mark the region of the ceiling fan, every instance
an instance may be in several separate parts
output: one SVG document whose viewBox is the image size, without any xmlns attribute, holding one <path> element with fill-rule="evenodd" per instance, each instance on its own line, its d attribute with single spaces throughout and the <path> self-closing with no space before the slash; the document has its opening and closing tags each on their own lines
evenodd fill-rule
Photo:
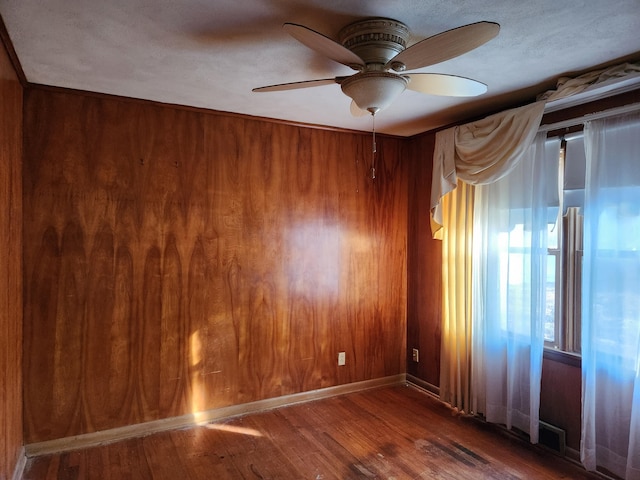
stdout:
<svg viewBox="0 0 640 480">
<path fill-rule="evenodd" d="M 408 47 L 409 29 L 404 23 L 386 18 L 367 18 L 348 25 L 339 32 L 339 43 L 328 37 L 305 26 L 287 22 L 282 26 L 290 35 L 308 47 L 339 63 L 358 71 L 353 75 L 272 85 L 252 89 L 256 92 L 271 92 L 313 87 L 336 83 L 340 85 L 343 92 L 352 99 L 351 114 L 358 116 L 368 112 L 373 115 L 389 106 L 406 89 L 434 95 L 455 96 L 476 96 L 486 92 L 487 86 L 481 82 L 460 76 L 432 73 L 399 73 L 436 64 L 463 54 L 482 45 L 496 36 L 500 28 L 498 23 L 483 21 L 455 28 L 430 37 Z"/>
</svg>

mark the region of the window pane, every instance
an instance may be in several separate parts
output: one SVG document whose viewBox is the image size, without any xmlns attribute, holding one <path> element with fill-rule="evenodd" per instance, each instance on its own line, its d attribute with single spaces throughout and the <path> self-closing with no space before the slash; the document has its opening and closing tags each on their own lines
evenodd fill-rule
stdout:
<svg viewBox="0 0 640 480">
<path fill-rule="evenodd" d="M 550 212 L 550 217 L 549 222 L 547 225 L 547 248 L 551 249 L 555 249 L 559 248 L 558 237 L 559 231 L 557 215 L 558 209 L 554 208 L 555 209 L 548 209 Z"/>
<path fill-rule="evenodd" d="M 556 343 L 556 272 L 557 255 L 553 254 L 547 255 L 547 268 L 546 291 L 546 300 L 544 324 L 544 338 L 545 342 Z"/>
<path fill-rule="evenodd" d="M 584 190 L 586 162 L 584 146 L 584 140 L 582 134 L 577 135 L 579 136 L 567 137 L 564 172 L 563 201 L 564 213 L 566 213 L 566 209 L 570 207 L 577 207 L 582 208 L 584 204 Z"/>
<path fill-rule="evenodd" d="M 595 240 L 595 248 L 592 255 L 593 268 L 591 308 L 593 318 L 597 318 L 596 327 L 598 334 L 595 342 L 599 351 L 611 354 L 612 358 L 617 357 L 633 361 L 637 354 L 637 342 L 627 340 L 637 335 L 637 327 L 640 316 L 640 268 L 640 202 L 640 187 L 620 187 L 615 189 L 607 188 L 600 189 L 600 199 Z"/>
</svg>

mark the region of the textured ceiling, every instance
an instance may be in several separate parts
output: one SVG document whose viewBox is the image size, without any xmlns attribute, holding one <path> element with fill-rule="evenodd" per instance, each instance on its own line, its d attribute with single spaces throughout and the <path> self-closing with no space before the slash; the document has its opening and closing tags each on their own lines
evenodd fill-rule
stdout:
<svg viewBox="0 0 640 480">
<path fill-rule="evenodd" d="M 380 132 L 406 136 L 529 100 L 554 85 L 557 77 L 640 57 L 640 4 L 639 0 L 596 1 L 529 0 L 521 3 L 508 0 L 410 0 L 355 0 L 351 1 L 241 0 L 0 0 L 0 11 L 28 82 L 320 125 L 368 131 L 372 128 L 371 116 L 353 117 L 349 111 L 350 100 L 336 84 L 286 92 L 252 93 L 252 87 L 353 74 L 349 68 L 324 58 L 292 38 L 281 28 L 284 22 L 300 23 L 333 38 L 348 23 L 365 17 L 380 16 L 397 19 L 408 25 L 412 33 L 410 44 L 443 31 L 483 20 L 500 23 L 500 34 L 488 43 L 461 56 L 417 71 L 452 74 L 472 78 L 488 84 L 488 92 L 481 97 L 461 99 L 425 95 L 406 90 L 392 106 L 376 115 L 376 129 Z"/>
</svg>

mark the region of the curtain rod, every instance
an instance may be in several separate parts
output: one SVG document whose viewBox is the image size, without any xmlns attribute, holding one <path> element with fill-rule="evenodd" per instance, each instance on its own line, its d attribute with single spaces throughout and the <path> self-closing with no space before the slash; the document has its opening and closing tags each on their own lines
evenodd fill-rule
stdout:
<svg viewBox="0 0 640 480">
<path fill-rule="evenodd" d="M 632 112 L 640 110 L 640 103 L 631 104 L 602 111 L 575 118 L 550 124 L 541 125 L 538 130 L 539 133 L 552 131 L 575 126 L 583 124 L 588 121 Z"/>
</svg>

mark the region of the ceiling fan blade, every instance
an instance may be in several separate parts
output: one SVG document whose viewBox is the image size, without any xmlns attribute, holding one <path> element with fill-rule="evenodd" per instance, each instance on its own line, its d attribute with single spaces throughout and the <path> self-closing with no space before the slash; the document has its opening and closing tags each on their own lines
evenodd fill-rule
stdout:
<svg viewBox="0 0 640 480">
<path fill-rule="evenodd" d="M 285 23 L 283 27 L 290 35 L 308 47 L 337 62 L 353 68 L 355 70 L 359 70 L 364 67 L 364 62 L 360 57 L 332 39 L 307 27 L 301 25 L 290 23 Z"/>
<path fill-rule="evenodd" d="M 350 112 L 352 116 L 357 117 L 361 117 L 366 115 L 370 113 L 366 111 L 359 108 L 355 101 L 352 100 L 351 104 L 350 105 Z"/>
<path fill-rule="evenodd" d="M 483 94 L 487 91 L 487 85 L 478 81 L 463 77 L 451 75 L 430 73 L 413 73 L 405 75 L 411 78 L 406 88 L 412 90 L 422 93 L 433 95 L 464 97 L 476 96 Z"/>
<path fill-rule="evenodd" d="M 333 78 L 329 79 L 321 79 L 287 83 L 273 85 L 254 88 L 251 92 L 267 92 L 282 91 L 299 89 L 319 86 L 337 83 L 337 78 Z"/>
<path fill-rule="evenodd" d="M 419 42 L 405 49 L 389 61 L 385 67 L 398 71 L 416 69 L 439 63 L 461 55 L 482 45 L 496 36 L 501 28 L 498 23 L 483 21 L 452 29 L 433 36 Z"/>
</svg>

